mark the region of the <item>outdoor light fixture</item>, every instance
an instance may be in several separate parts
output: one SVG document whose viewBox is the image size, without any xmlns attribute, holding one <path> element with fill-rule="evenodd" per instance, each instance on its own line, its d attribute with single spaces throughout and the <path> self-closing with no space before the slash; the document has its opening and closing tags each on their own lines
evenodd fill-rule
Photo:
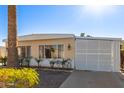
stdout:
<svg viewBox="0 0 124 93">
<path fill-rule="evenodd" d="M 71 50 L 71 44 L 68 44 L 68 50 Z"/>
</svg>

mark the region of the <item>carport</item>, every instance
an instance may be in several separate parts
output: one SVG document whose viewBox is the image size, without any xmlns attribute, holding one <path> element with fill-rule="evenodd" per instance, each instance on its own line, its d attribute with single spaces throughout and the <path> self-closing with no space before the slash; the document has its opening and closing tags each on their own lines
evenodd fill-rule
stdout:
<svg viewBox="0 0 124 93">
<path fill-rule="evenodd" d="M 75 69 L 78 70 L 83 70 L 100 71 L 117 72 L 121 71 L 120 70 L 120 44 L 121 38 L 102 38 L 96 37 L 98 38 L 94 37 L 76 37 L 75 44 Z"/>
</svg>

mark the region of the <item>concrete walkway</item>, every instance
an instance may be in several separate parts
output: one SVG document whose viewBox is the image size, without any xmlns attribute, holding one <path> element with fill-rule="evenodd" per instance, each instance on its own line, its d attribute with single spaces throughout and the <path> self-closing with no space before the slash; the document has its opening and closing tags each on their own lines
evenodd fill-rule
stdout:
<svg viewBox="0 0 124 93">
<path fill-rule="evenodd" d="M 124 75 L 123 77 L 120 73 L 106 72 L 98 72 L 82 71 L 74 71 L 65 81 L 60 87 L 61 88 L 123 88 L 124 86 Z"/>
</svg>

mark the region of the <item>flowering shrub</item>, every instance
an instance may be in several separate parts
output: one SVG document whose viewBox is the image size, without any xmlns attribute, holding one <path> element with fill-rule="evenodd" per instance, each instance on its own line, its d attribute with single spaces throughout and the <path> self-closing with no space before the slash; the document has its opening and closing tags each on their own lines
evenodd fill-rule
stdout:
<svg viewBox="0 0 124 93">
<path fill-rule="evenodd" d="M 1 68 L 0 71 L 0 82 L 5 83 L 3 84 L 5 85 L 1 86 L 0 87 L 32 87 L 38 84 L 39 80 L 39 76 L 38 78 L 39 74 L 33 69 L 29 68 L 18 69 L 10 68 Z"/>
</svg>

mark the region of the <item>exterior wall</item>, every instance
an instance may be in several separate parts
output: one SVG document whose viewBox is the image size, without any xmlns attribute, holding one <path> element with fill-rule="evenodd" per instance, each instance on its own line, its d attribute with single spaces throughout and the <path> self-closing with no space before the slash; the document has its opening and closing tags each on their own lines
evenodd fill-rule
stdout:
<svg viewBox="0 0 124 93">
<path fill-rule="evenodd" d="M 120 70 L 120 61 L 121 63 L 120 58 L 120 42 L 118 41 L 113 41 L 113 64 L 114 62 L 113 67 L 113 71 L 115 72 L 119 72 Z"/>
<path fill-rule="evenodd" d="M 66 38 L 64 39 L 53 39 L 39 40 L 24 41 L 19 41 L 18 44 L 18 46 L 31 46 L 31 56 L 34 58 L 39 58 L 39 46 L 42 45 L 54 45 L 63 44 L 64 46 L 64 58 L 67 59 L 65 58 L 70 58 L 72 61 L 72 67 L 71 65 L 72 69 L 74 67 L 73 63 L 74 65 L 74 48 L 75 50 L 74 41 L 75 43 L 74 38 Z M 40 62 L 40 65 L 43 66 L 50 66 L 49 61 L 51 59 L 46 58 L 45 57 L 43 62 Z M 35 66 L 37 66 L 37 62 L 34 61 L 36 60 L 32 59 L 30 63 L 30 65 Z M 69 43 L 71 45 L 71 49 L 69 51 L 68 48 Z"/>
<path fill-rule="evenodd" d="M 62 38 L 58 39 L 51 39 L 37 40 L 24 41 L 20 41 L 18 42 L 18 46 L 31 46 L 31 56 L 34 58 L 39 58 L 39 45 L 54 45 L 63 44 L 64 46 L 64 57 L 65 59 L 70 58 L 72 61 L 71 68 L 74 68 L 74 59 L 75 53 L 74 55 L 75 51 L 75 38 Z M 43 66 L 50 66 L 49 61 L 51 59 L 47 59 L 45 57 L 43 62 L 40 62 L 40 65 Z M 30 63 L 30 65 L 35 66 L 37 66 L 38 65 L 36 61 L 33 59 L 32 59 Z M 68 47 L 69 43 L 71 45 L 71 49 L 69 51 Z M 8 45 L 7 42 L 5 44 L 7 49 Z"/>
<path fill-rule="evenodd" d="M 76 39 L 75 46 L 75 63 L 76 69 L 81 70 L 87 70 L 102 71 L 106 71 L 111 72 L 109 71 L 115 72 L 119 72 L 120 70 L 120 41 L 118 40 L 94 40 L 86 39 L 88 40 L 80 39 Z"/>
<path fill-rule="evenodd" d="M 36 40 L 28 41 L 20 41 L 18 42 L 18 46 L 31 46 L 31 56 L 35 57 L 36 58 L 40 57 L 39 56 L 39 45 L 54 45 L 63 44 L 64 46 L 64 58 L 69 58 L 73 59 L 74 57 L 74 46 L 75 48 L 74 43 L 74 38 L 69 38 L 65 39 L 56 39 L 42 40 L 38 40 L 34 41 Z M 69 51 L 68 48 L 68 44 L 71 44 L 71 48 Z"/>
<path fill-rule="evenodd" d="M 75 38 L 68 38 L 62 39 L 63 38 L 59 39 L 54 39 L 38 40 L 23 41 L 19 41 L 18 44 L 18 46 L 31 46 L 31 56 L 35 58 L 38 58 L 39 56 L 39 45 L 54 45 L 63 44 L 64 46 L 64 58 L 71 58 L 72 60 L 72 67 L 73 69 L 76 63 L 76 61 L 74 65 L 76 50 L 75 52 L 75 43 L 76 45 L 75 40 Z M 112 58 L 111 60 L 112 64 L 112 69 L 113 67 L 112 71 L 115 72 L 119 72 L 120 70 L 120 41 L 116 40 L 111 40 L 112 44 L 111 48 L 112 54 L 111 52 Z M 49 66 L 49 59 L 45 59 L 43 63 L 42 61 L 40 64 L 42 66 Z M 31 64 L 31 65 L 36 66 L 37 66 L 37 61 L 36 63 L 34 59 L 32 59 Z M 69 43 L 71 45 L 71 49 L 69 51 L 68 48 Z M 100 39 L 99 42 L 101 42 Z M 84 42 L 83 45 L 85 45 Z M 7 43 L 6 46 L 7 48 Z"/>
<path fill-rule="evenodd" d="M 0 47 L 0 57 L 5 57 L 7 53 L 6 50 L 6 48 L 5 47 Z"/>
</svg>

